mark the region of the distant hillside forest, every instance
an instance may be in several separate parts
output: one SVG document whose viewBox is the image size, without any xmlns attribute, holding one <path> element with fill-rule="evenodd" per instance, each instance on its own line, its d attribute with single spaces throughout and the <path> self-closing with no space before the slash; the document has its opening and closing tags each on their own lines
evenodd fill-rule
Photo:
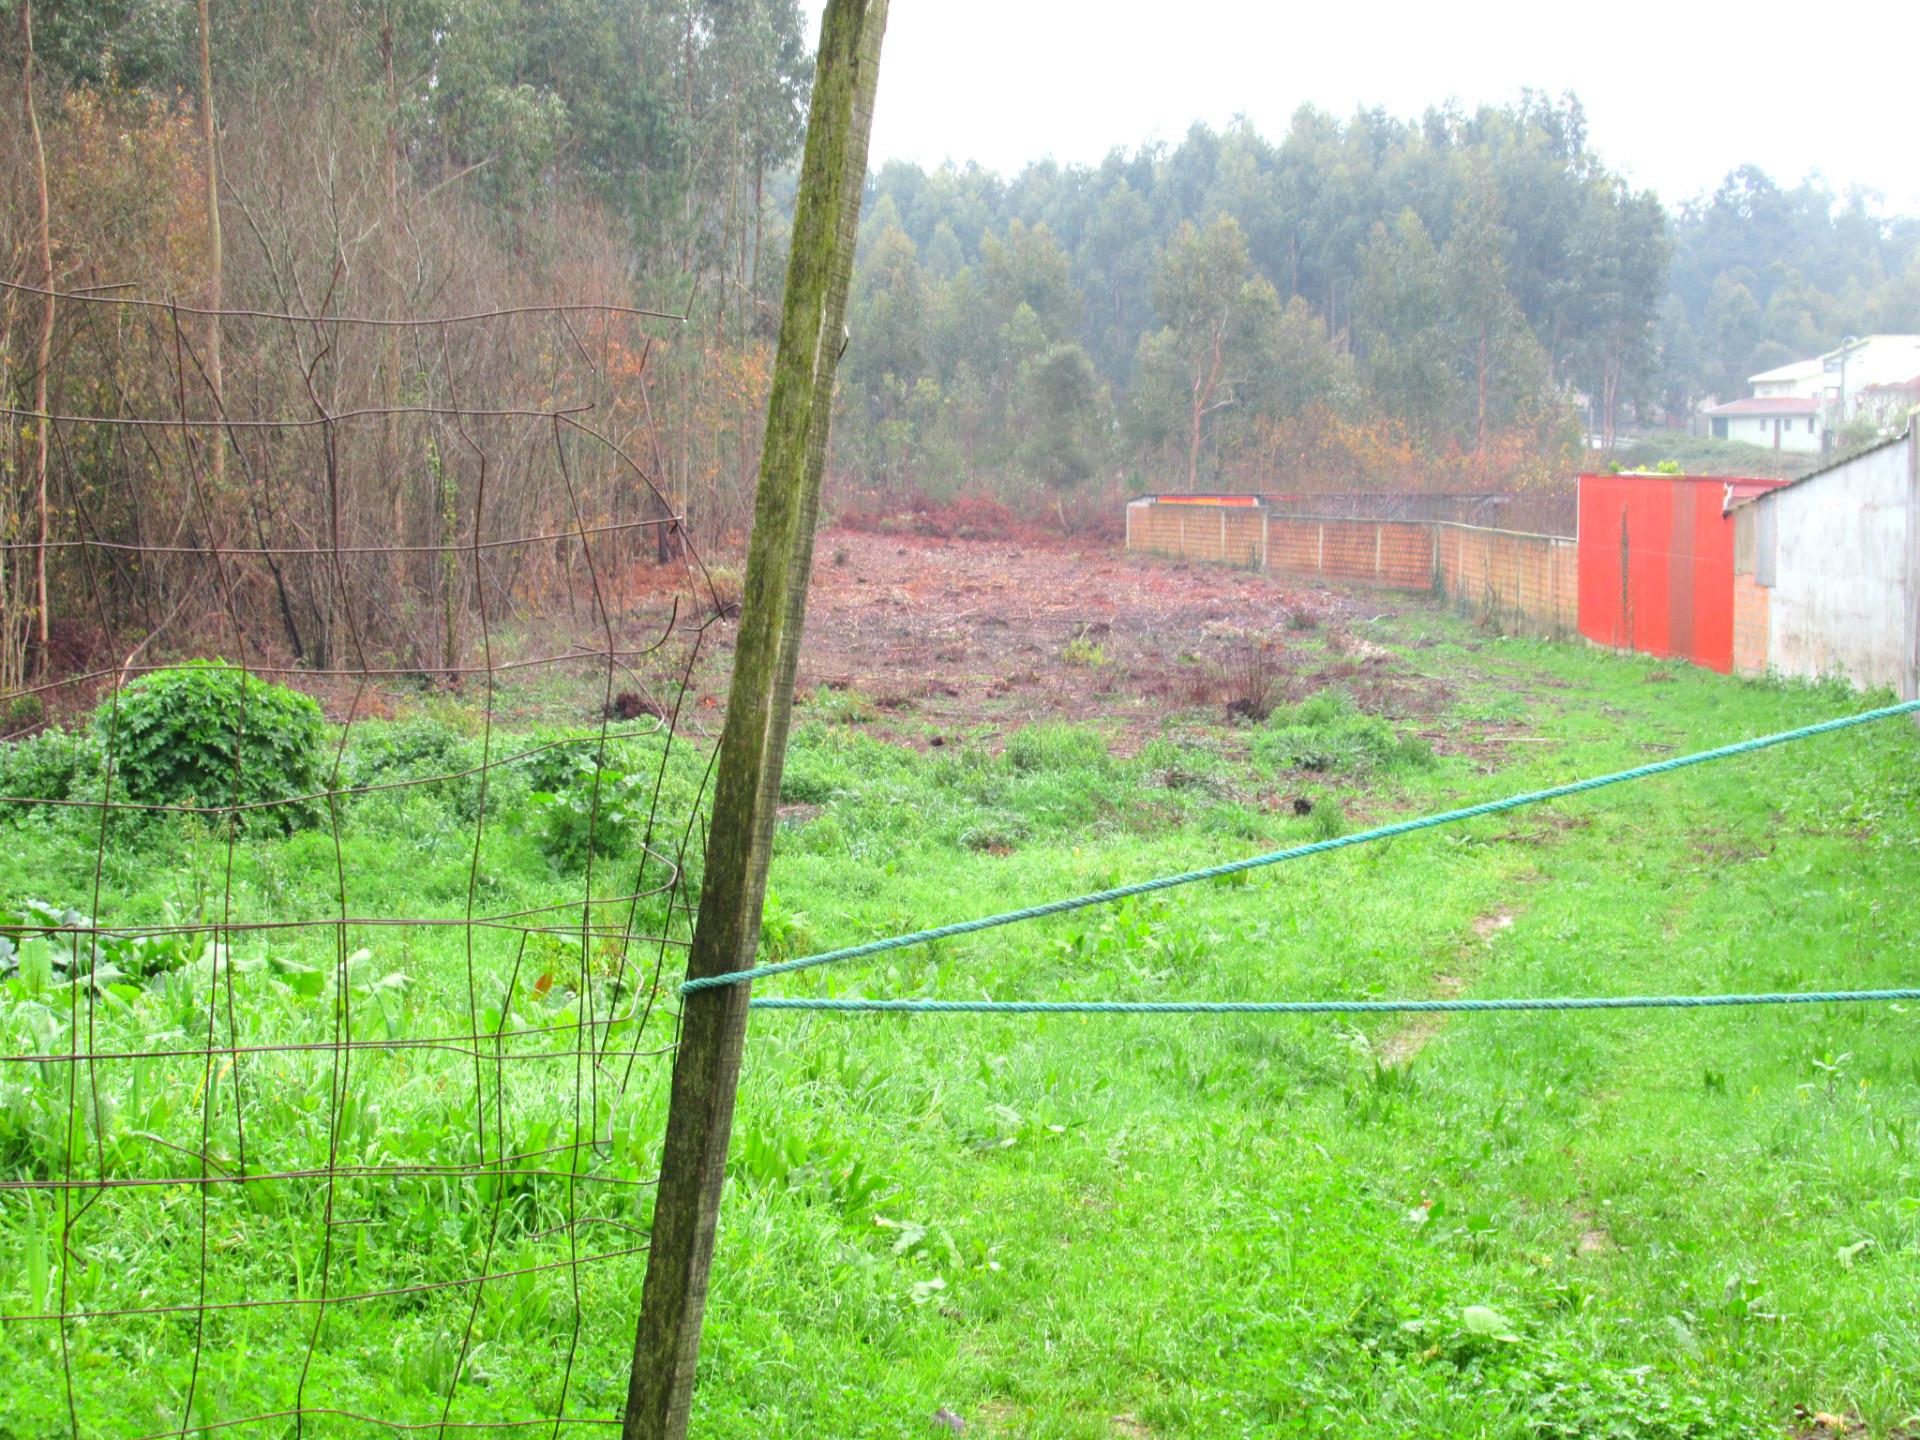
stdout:
<svg viewBox="0 0 1920 1440">
<path fill-rule="evenodd" d="M 866 220 L 839 454 L 864 474 L 922 485 L 1000 474 L 1062 487 L 1116 466 L 1138 486 L 1505 488 L 1565 476 L 1585 433 L 1608 445 L 1626 431 L 1684 424 L 1702 398 L 1745 395 L 1747 375 L 1872 331 L 1920 330 L 1920 218 L 1880 216 L 1869 195 L 1836 196 L 1815 180 L 1787 190 L 1750 166 L 1673 213 L 1611 172 L 1589 143 L 1579 102 L 1525 93 L 1515 104 L 1469 114 L 1439 108 L 1414 121 L 1366 110 L 1345 121 L 1306 107 L 1277 142 L 1242 124 L 1221 133 L 1196 126 L 1179 146 L 1115 152 L 1095 168 L 1033 164 L 1010 181 L 976 169 L 881 168 Z"/>
<path fill-rule="evenodd" d="M 793 0 L 38 0 L 14 10 L 4 44 L 9 123 L 0 130 L 7 203 L 0 217 L 0 388 L 15 416 L 0 463 L 0 522 L 10 540 L 33 534 L 41 496 L 103 536 L 314 537 L 339 505 L 343 537 L 452 548 L 486 532 L 542 533 L 664 502 L 705 538 L 739 534 L 755 473 L 791 193 L 811 77 L 810 37 Z M 1015 176 L 887 163 L 875 174 L 863 229 L 833 466 L 843 495 L 988 491 L 1038 512 L 1128 487 L 1499 489 L 1564 478 L 1584 442 L 1684 420 L 1701 396 L 1742 394 L 1745 374 L 1862 332 L 1920 329 L 1920 219 L 1883 216 L 1871 197 L 1780 185 L 1750 167 L 1674 212 L 1628 184 L 1592 148 L 1579 102 L 1526 92 L 1502 108 L 1340 118 L 1306 107 L 1276 139 L 1243 124 L 1113 155 L 1092 168 L 1036 163 Z M 612 314 L 520 315 L 448 332 L 305 325 L 61 300 L 47 323 L 46 280 L 57 290 L 320 317 L 408 318 L 567 301 L 685 311 L 685 323 Z M 204 419 L 404 410 L 307 445 L 202 433 L 180 444 L 30 420 L 32 413 L 166 415 L 184 408 Z M 589 405 L 598 441 L 569 496 L 548 445 L 503 435 L 479 443 L 439 411 L 480 405 L 541 411 Z M 407 617 L 451 610 L 432 557 L 382 569 L 380 602 L 395 635 L 438 632 Z M 280 573 L 264 578 L 292 629 L 327 634 L 328 601 Z"/>
</svg>

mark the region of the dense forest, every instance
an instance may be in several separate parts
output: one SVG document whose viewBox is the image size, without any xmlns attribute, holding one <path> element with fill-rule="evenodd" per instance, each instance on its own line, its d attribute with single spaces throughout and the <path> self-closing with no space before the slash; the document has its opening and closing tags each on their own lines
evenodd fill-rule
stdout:
<svg viewBox="0 0 1920 1440">
<path fill-rule="evenodd" d="M 236 577 L 298 657 L 319 664 L 343 646 L 340 585 L 366 597 L 375 638 L 428 665 L 458 654 L 485 593 L 529 612 L 577 581 L 571 548 L 523 549 L 466 575 L 451 560 L 466 545 L 679 512 L 705 541 L 739 534 L 754 476 L 795 163 L 811 80 L 810 36 L 789 0 L 39 0 L 16 8 L 5 39 L 0 390 L 12 419 L 0 462 L 0 523 L 15 546 L 50 528 L 151 547 L 409 544 L 412 554 L 356 558 L 346 576 L 268 556 Z M 988 490 L 1036 512 L 1089 506 L 1117 485 L 1487 489 L 1564 477 L 1584 440 L 1683 422 L 1703 396 L 1739 394 L 1750 371 L 1874 330 L 1920 329 L 1920 219 L 1885 217 L 1871 197 L 1780 185 L 1750 167 L 1674 211 L 1624 181 L 1595 151 L 1578 101 L 1524 92 L 1504 107 L 1339 117 L 1303 108 L 1278 139 L 1241 124 L 1071 168 L 1040 162 L 1009 178 L 972 168 L 881 165 L 866 206 L 833 464 L 842 494 Z M 51 558 L 44 604 L 24 551 L 11 550 L 0 587 L 13 666 L 25 635 L 78 601 L 157 619 L 184 603 L 185 571 L 159 557 L 89 576 L 64 551 Z M 39 416 L 192 417 L 192 427 L 115 427 Z M 667 553 L 662 531 L 631 539 L 634 562 Z M 478 315 L 435 327 L 383 322 Z"/>
<path fill-rule="evenodd" d="M 1116 470 L 1146 489 L 1212 480 L 1255 488 L 1502 488 L 1566 475 L 1584 435 L 1608 447 L 1623 431 L 1684 424 L 1702 399 L 1744 395 L 1746 375 L 1829 347 L 1848 334 L 1920 329 L 1920 219 L 1879 217 L 1869 195 L 1836 196 L 1815 180 L 1786 190 L 1750 166 L 1673 213 L 1611 172 L 1591 147 L 1579 102 L 1526 94 L 1511 105 L 1470 114 L 1439 108 L 1411 122 L 1368 110 L 1346 120 L 1303 108 L 1277 143 L 1240 124 L 1221 134 L 1196 126 L 1179 146 L 1115 152 L 1093 169 L 1034 164 L 1009 181 L 984 171 L 884 166 L 867 219 L 840 453 L 864 474 L 914 486 L 1001 477 L 1009 490 Z"/>
</svg>

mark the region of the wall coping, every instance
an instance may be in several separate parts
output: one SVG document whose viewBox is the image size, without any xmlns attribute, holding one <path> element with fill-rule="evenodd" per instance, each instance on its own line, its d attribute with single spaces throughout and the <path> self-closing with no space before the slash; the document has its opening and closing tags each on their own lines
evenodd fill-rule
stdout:
<svg viewBox="0 0 1920 1440">
<path fill-rule="evenodd" d="M 1577 545 L 1577 537 L 1538 532 L 1517 531 L 1498 527 L 1479 526 L 1464 522 L 1446 521 L 1426 521 L 1420 522 L 1448 528 L 1488 534 L 1502 535 L 1529 540 L 1543 540 L 1568 545 Z"/>
<path fill-rule="evenodd" d="M 1268 517 L 1271 521 L 1334 524 L 1429 526 L 1509 536 L 1531 540 L 1543 540 L 1572 545 L 1577 544 L 1577 537 L 1557 535 L 1541 532 L 1529 532 L 1475 525 L 1465 522 L 1412 518 L 1395 518 L 1352 516 L 1338 516 L 1267 511 Z"/>
</svg>

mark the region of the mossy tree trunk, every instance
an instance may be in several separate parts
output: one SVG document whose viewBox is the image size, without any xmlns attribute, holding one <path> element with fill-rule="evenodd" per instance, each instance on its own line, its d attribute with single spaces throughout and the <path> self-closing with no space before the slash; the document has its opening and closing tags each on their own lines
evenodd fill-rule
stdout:
<svg viewBox="0 0 1920 1440">
<path fill-rule="evenodd" d="M 824 12 L 760 473 L 732 683 L 718 762 L 703 887 L 687 974 L 699 978 L 749 968 L 755 961 L 806 600 L 837 363 L 844 345 L 844 314 L 865 179 L 867 150 L 887 0 L 830 0 Z M 685 998 L 623 1435 L 626 1440 L 681 1440 L 686 1430 L 747 1015 L 747 985 L 705 989 Z"/>
</svg>

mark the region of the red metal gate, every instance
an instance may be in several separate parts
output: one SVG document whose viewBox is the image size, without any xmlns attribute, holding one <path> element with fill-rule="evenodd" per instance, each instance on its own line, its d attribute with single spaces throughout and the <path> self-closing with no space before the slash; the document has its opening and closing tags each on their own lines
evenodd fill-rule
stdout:
<svg viewBox="0 0 1920 1440">
<path fill-rule="evenodd" d="M 1764 479 L 1665 475 L 1581 475 L 1579 483 L 1579 629 L 1583 636 L 1605 645 L 1687 660 L 1725 673 L 1732 669 L 1734 524 L 1729 513 L 1732 503 L 1783 483 Z"/>
</svg>

